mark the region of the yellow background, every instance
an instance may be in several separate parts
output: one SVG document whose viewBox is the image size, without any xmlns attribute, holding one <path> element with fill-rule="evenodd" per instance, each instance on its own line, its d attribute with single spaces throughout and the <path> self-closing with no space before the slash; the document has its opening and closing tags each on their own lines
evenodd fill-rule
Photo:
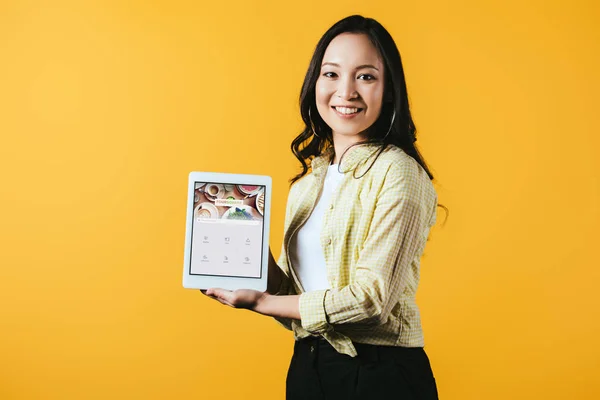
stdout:
<svg viewBox="0 0 600 400">
<path fill-rule="evenodd" d="M 125 1 L 0 1 L 0 399 L 165 399 L 194 398 L 283 399 L 293 336 L 269 318 L 223 306 L 181 286 L 187 179 L 190 170 L 270 174 L 274 181 L 271 245 L 276 258 L 280 252 L 288 180 L 299 168 L 288 147 L 301 128 L 297 97 L 314 46 L 331 23 L 356 12 L 376 18 L 390 30 L 402 53 L 421 149 L 434 172 L 441 202 L 451 209 L 447 225 L 435 227 L 423 260 L 419 297 L 427 345 L 442 399 L 600 399 L 598 266 L 599 172 L 600 13 L 597 1 L 366 1 L 238 2 L 169 1 Z"/>
</svg>

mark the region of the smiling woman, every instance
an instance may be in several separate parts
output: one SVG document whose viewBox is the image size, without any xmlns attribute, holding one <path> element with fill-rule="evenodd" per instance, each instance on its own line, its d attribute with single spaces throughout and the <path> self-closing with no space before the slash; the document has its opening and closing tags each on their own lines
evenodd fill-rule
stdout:
<svg viewBox="0 0 600 400">
<path fill-rule="evenodd" d="M 383 100 L 385 81 L 383 62 L 379 53 L 367 36 L 363 34 L 343 33 L 331 41 L 324 55 L 320 73 L 315 89 L 317 110 L 322 119 L 332 130 L 335 146 L 339 149 L 344 149 L 358 139 L 363 140 L 367 139 L 366 131 L 380 116 Z"/>
<path fill-rule="evenodd" d="M 248 309 L 274 317 L 285 327 L 294 331 L 295 345 L 286 383 L 286 399 L 438 399 L 436 384 L 425 350 L 419 314 L 415 300 L 419 277 L 420 260 L 430 230 L 436 220 L 437 195 L 431 181 L 433 177 L 415 145 L 415 129 L 410 112 L 400 54 L 391 36 L 376 20 L 353 15 L 333 25 L 319 41 L 304 81 L 300 98 L 300 108 L 306 127 L 292 143 L 292 149 L 304 170 L 293 179 L 287 204 L 282 251 L 277 263 L 270 253 L 268 291 L 236 290 L 209 289 L 206 294 L 229 306 Z"/>
</svg>

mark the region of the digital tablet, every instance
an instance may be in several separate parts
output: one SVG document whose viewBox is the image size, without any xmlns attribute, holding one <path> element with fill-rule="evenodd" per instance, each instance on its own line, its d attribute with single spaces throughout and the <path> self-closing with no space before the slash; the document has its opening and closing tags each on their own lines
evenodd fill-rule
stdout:
<svg viewBox="0 0 600 400">
<path fill-rule="evenodd" d="M 270 176 L 203 172 L 190 172 L 189 177 L 184 260 L 183 283 L 184 288 L 203 289 L 218 287 L 230 290 L 242 289 L 266 290 L 268 268 L 270 212 L 272 180 Z"/>
</svg>

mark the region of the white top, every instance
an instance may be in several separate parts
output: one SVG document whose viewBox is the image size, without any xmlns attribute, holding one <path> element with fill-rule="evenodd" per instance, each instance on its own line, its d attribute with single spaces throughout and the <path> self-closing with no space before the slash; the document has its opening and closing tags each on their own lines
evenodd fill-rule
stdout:
<svg viewBox="0 0 600 400">
<path fill-rule="evenodd" d="M 305 224 L 293 235 L 290 242 L 289 253 L 291 263 L 305 291 L 310 291 L 330 288 L 326 272 L 326 266 L 322 247 L 320 241 L 320 234 L 326 208 L 330 203 L 332 195 L 345 174 L 338 172 L 338 164 L 329 165 L 325 179 L 323 189 L 315 207 Z"/>
</svg>

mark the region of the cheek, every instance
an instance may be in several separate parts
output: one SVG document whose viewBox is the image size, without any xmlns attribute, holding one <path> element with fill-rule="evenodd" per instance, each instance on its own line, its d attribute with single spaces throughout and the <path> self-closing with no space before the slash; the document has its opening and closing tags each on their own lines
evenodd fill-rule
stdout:
<svg viewBox="0 0 600 400">
<path fill-rule="evenodd" d="M 317 81 L 315 89 L 315 92 L 317 103 L 328 103 L 330 95 L 330 91 L 326 84 L 321 81 Z"/>
<path fill-rule="evenodd" d="M 322 119 L 327 122 L 328 118 L 329 105 L 332 93 L 331 90 L 326 83 L 317 82 L 315 89 L 315 97 L 317 108 L 320 114 Z"/>
<path fill-rule="evenodd" d="M 378 88 L 372 88 L 375 90 L 370 91 L 369 94 L 368 104 L 372 111 L 376 111 L 377 112 L 382 108 L 383 98 L 383 88 L 376 87 Z"/>
</svg>

